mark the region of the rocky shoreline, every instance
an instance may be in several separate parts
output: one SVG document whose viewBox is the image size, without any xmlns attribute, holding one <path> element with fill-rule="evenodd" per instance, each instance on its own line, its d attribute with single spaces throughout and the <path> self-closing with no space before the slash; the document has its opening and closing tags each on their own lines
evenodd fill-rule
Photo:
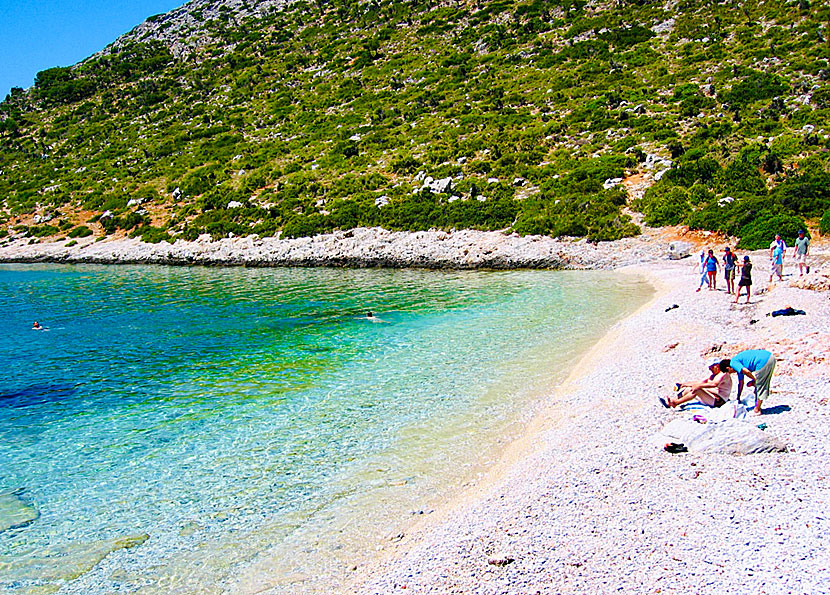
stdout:
<svg viewBox="0 0 830 595">
<path fill-rule="evenodd" d="M 545 236 L 530 236 L 470 230 L 451 231 L 391 232 L 381 228 L 360 228 L 352 230 L 304 238 L 289 239 L 249 237 L 229 238 L 213 241 L 206 235 L 191 243 L 180 239 L 173 244 L 165 242 L 150 244 L 132 238 L 83 239 L 70 246 L 64 241 L 29 243 L 28 239 L 13 239 L 0 246 L 0 262 L 24 262 L 246 266 L 311 266 L 455 269 L 608 269 L 666 258 L 667 246 L 660 230 L 646 230 L 641 236 L 594 244 L 582 240 L 555 240 Z"/>
</svg>

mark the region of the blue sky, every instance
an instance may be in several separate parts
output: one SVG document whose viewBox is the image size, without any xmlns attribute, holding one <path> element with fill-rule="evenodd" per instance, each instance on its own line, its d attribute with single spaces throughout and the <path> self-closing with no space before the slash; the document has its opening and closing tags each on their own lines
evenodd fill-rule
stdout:
<svg viewBox="0 0 830 595">
<path fill-rule="evenodd" d="M 27 88 L 33 84 L 36 73 L 51 67 L 73 65 L 101 49 L 152 15 L 166 12 L 184 4 L 187 0 L 0 0 L 0 102 L 13 86 Z"/>
</svg>

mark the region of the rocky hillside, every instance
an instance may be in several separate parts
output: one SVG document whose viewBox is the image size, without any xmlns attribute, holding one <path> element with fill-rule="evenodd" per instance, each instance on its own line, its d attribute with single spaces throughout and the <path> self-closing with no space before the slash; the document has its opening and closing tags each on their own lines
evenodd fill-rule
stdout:
<svg viewBox="0 0 830 595">
<path fill-rule="evenodd" d="M 278 12 L 293 0 L 263 0 L 256 2 L 249 2 L 242 0 L 213 1 L 209 0 L 192 0 L 183 6 L 166 13 L 153 16 L 118 39 L 98 55 L 104 55 L 119 51 L 133 43 L 162 42 L 174 56 L 181 57 L 192 53 L 202 46 L 223 42 L 222 36 L 214 34 L 215 30 L 207 25 L 212 21 L 223 21 L 233 26 L 246 21 L 263 19 Z"/>
<path fill-rule="evenodd" d="M 803 224 L 830 234 L 830 176 L 828 166 L 830 98 L 830 7 L 826 1 L 652 1 L 648 0 L 408 1 L 195 0 L 167 14 L 154 16 L 79 66 L 42 71 L 31 90 L 13 89 L 0 106 L 0 237 L 72 243 L 79 236 L 133 235 L 147 241 L 276 234 L 292 237 L 368 225 L 400 230 L 468 228 L 608 240 L 640 233 L 629 214 L 639 212 L 647 225 L 684 224 L 741 237 L 743 247 L 759 247 L 776 231 L 792 236 Z"/>
</svg>

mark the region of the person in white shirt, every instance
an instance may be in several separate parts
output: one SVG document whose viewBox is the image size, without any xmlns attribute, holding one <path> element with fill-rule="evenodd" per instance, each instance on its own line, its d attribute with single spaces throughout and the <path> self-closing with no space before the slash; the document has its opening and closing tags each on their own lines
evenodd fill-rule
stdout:
<svg viewBox="0 0 830 595">
<path fill-rule="evenodd" d="M 783 257 L 786 253 L 787 246 L 784 240 L 782 239 L 780 234 L 776 234 L 775 239 L 770 245 L 770 250 L 769 254 L 771 266 L 771 271 L 777 272 L 780 279 L 783 275 Z M 780 248 L 782 252 L 782 256 L 779 271 L 774 262 L 776 248 Z M 770 282 L 772 281 L 772 275 L 771 273 Z"/>
</svg>

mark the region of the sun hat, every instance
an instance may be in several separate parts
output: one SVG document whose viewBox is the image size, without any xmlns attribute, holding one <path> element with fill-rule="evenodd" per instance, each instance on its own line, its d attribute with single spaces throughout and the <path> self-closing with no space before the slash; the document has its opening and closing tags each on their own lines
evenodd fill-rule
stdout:
<svg viewBox="0 0 830 595">
<path fill-rule="evenodd" d="M 719 366 L 721 360 L 714 360 L 710 362 L 707 367 L 711 369 L 711 368 L 715 366 Z"/>
</svg>

